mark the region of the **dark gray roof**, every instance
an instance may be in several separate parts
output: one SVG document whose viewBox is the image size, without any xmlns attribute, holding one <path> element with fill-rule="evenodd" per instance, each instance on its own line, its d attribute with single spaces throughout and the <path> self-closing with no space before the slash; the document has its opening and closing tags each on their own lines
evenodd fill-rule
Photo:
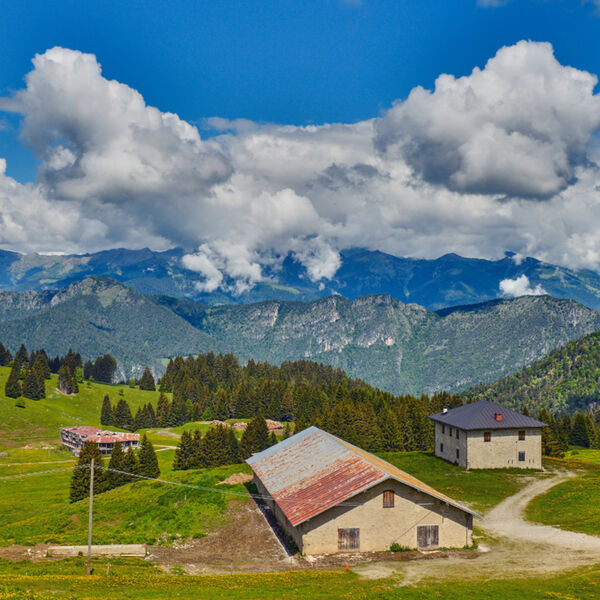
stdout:
<svg viewBox="0 0 600 600">
<path fill-rule="evenodd" d="M 482 400 L 447 410 L 447 413 L 441 412 L 428 417 L 434 421 L 465 430 L 490 429 L 533 428 L 538 428 L 547 426 L 546 424 L 536 419 L 521 414 L 498 404 L 485 400 Z M 501 420 L 496 419 L 497 412 L 503 416 Z"/>
</svg>

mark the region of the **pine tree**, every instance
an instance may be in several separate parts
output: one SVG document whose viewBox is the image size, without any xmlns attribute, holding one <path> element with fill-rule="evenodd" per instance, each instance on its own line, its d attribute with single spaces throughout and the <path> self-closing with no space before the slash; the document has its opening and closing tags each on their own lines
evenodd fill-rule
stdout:
<svg viewBox="0 0 600 600">
<path fill-rule="evenodd" d="M 125 458 L 126 454 L 123 452 L 121 443 L 117 441 L 114 445 L 111 455 L 108 467 L 115 470 L 115 471 L 108 471 L 108 475 L 109 489 L 113 489 L 127 483 L 127 477 L 123 473 L 115 472 L 118 471 L 125 471 Z"/>
<path fill-rule="evenodd" d="M 589 433 L 585 418 L 583 413 L 577 412 L 573 420 L 570 437 L 570 444 L 587 448 L 590 446 Z"/>
<path fill-rule="evenodd" d="M 28 352 L 24 344 L 22 344 L 16 354 L 14 358 L 14 364 L 21 367 L 28 362 L 29 358 Z"/>
<path fill-rule="evenodd" d="M 138 459 L 132 447 L 130 445 L 125 455 L 123 461 L 123 471 L 127 473 L 135 475 L 139 474 L 139 464 Z M 137 478 L 130 475 L 125 475 L 124 477 L 126 482 L 133 481 Z"/>
<path fill-rule="evenodd" d="M 269 435 L 269 446 L 273 446 L 277 444 L 278 442 L 276 435 L 274 431 L 272 431 Z"/>
<path fill-rule="evenodd" d="M 40 388 L 39 382 L 37 377 L 33 370 L 28 369 L 25 373 L 22 388 L 22 395 L 27 398 L 34 400 L 40 400 L 43 396 L 42 390 Z"/>
<path fill-rule="evenodd" d="M 149 368 L 146 367 L 140 380 L 139 387 L 140 390 L 155 391 L 156 387 L 154 378 Z"/>
<path fill-rule="evenodd" d="M 133 420 L 130 408 L 126 400 L 120 398 L 114 411 L 114 425 L 120 428 L 124 429 L 131 430 L 133 426 Z"/>
<path fill-rule="evenodd" d="M 33 363 L 32 368 L 36 373 L 40 377 L 44 379 L 49 379 L 51 375 L 51 371 L 46 353 L 42 348 L 36 355 L 35 359 Z"/>
<path fill-rule="evenodd" d="M 152 444 L 144 433 L 139 453 L 139 474 L 146 477 L 153 478 L 158 478 L 160 475 L 160 471 L 157 457 Z"/>
<path fill-rule="evenodd" d="M 184 430 L 182 434 L 177 448 L 175 452 L 173 463 L 173 470 L 185 470 L 190 468 L 193 463 L 194 449 L 192 434 L 188 430 Z"/>
<path fill-rule="evenodd" d="M 109 398 L 108 394 L 106 394 L 103 399 L 100 421 L 103 427 L 109 427 L 114 425 L 114 419 L 113 408 Z"/>
<path fill-rule="evenodd" d="M 93 457 L 95 463 L 94 478 L 94 492 L 98 494 L 104 492 L 108 487 L 108 478 L 106 472 L 103 468 L 103 458 L 96 443 L 88 441 L 84 443 L 80 453 L 77 465 L 73 471 L 70 488 L 70 501 L 74 502 L 88 497 L 90 484 L 90 469 L 85 466 L 90 465 Z"/>
<path fill-rule="evenodd" d="M 0 366 L 8 366 L 12 360 L 12 356 L 9 350 L 0 342 Z"/>
<path fill-rule="evenodd" d="M 161 392 L 158 402 L 157 406 L 156 417 L 157 425 L 160 427 L 164 427 L 168 426 L 170 422 L 171 404 L 167 398 L 166 398 L 165 394 Z"/>
<path fill-rule="evenodd" d="M 248 458 L 254 453 L 259 452 L 269 447 L 269 434 L 267 425 L 260 408 L 256 415 L 248 425 L 242 436 L 241 448 L 242 458 Z"/>
<path fill-rule="evenodd" d="M 22 393 L 20 380 L 19 382 L 20 369 L 19 365 L 15 363 L 12 368 L 10 372 L 9 376 L 5 385 L 5 396 L 12 398 L 18 398 Z"/>
<path fill-rule="evenodd" d="M 68 366 L 64 365 L 60 367 L 58 374 L 58 384 L 57 386 L 58 390 L 66 394 L 72 394 L 72 382 L 73 378 Z"/>
</svg>

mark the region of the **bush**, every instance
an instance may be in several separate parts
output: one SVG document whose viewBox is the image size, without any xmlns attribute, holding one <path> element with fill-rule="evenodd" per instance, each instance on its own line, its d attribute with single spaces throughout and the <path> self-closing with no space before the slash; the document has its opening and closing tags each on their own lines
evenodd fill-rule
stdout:
<svg viewBox="0 0 600 600">
<path fill-rule="evenodd" d="M 393 543 L 390 547 L 390 551 L 393 552 L 408 552 L 412 550 L 412 549 L 401 545 L 397 543 Z"/>
</svg>

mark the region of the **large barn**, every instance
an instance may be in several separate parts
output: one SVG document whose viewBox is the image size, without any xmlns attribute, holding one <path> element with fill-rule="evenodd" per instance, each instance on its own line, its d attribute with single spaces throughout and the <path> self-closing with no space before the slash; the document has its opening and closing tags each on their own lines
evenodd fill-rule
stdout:
<svg viewBox="0 0 600 600">
<path fill-rule="evenodd" d="M 509 468 L 513 467 L 535 469 L 542 469 L 542 456 L 541 443 L 542 429 L 546 424 L 490 401 L 482 400 L 451 409 L 446 409 L 429 417 L 435 424 L 435 456 L 467 468 Z"/>
<path fill-rule="evenodd" d="M 389 550 L 393 543 L 409 548 L 432 549 L 438 547 L 463 547 L 472 543 L 472 521 L 477 514 L 403 471 L 366 451 L 315 427 L 309 428 L 247 459 L 253 471 L 258 493 L 264 497 L 284 531 L 293 539 L 301 552 L 310 555 L 327 553 Z"/>
</svg>

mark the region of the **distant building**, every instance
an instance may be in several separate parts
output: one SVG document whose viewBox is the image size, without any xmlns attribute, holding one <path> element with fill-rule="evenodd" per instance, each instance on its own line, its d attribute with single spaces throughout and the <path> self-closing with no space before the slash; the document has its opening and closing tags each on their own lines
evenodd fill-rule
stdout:
<svg viewBox="0 0 600 600">
<path fill-rule="evenodd" d="M 520 467 L 521 468 L 542 469 L 541 439 L 542 429 L 546 424 L 490 401 L 482 400 L 451 409 L 446 409 L 429 417 L 435 424 L 435 456 L 469 469 Z"/>
<path fill-rule="evenodd" d="M 315 427 L 309 428 L 247 459 L 254 474 L 254 482 L 283 529 L 294 541 L 302 553 L 309 554 L 389 550 L 394 543 L 410 548 L 463 547 L 472 543 L 472 523 L 475 513 L 403 471 L 367 452 Z"/>
<path fill-rule="evenodd" d="M 73 451 L 76 456 L 78 456 L 83 445 L 87 441 L 95 442 L 98 446 L 101 454 L 110 454 L 114 447 L 115 442 L 119 441 L 125 451 L 130 447 L 135 449 L 139 446 L 140 434 L 108 431 L 89 426 L 73 426 L 61 428 L 61 440 L 64 445 Z"/>
</svg>

